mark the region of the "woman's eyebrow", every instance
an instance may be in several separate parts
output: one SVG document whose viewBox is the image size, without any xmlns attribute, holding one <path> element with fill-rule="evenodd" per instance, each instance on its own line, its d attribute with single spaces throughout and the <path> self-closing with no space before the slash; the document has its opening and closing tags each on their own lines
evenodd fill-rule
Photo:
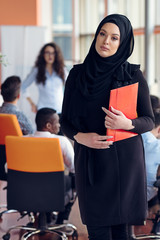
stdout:
<svg viewBox="0 0 160 240">
<path fill-rule="evenodd" d="M 106 33 L 108 32 L 104 29 L 102 27 L 100 31 L 104 31 Z M 112 35 L 115 35 L 120 36 L 118 33 L 112 33 Z"/>
</svg>

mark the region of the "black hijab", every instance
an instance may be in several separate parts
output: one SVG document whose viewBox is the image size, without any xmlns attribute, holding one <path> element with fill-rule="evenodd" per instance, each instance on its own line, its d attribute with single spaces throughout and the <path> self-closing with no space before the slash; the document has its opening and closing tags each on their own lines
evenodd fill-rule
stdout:
<svg viewBox="0 0 160 240">
<path fill-rule="evenodd" d="M 76 78 L 76 86 L 75 91 L 72 92 L 71 99 L 69 106 L 67 106 L 67 117 L 78 130 L 83 132 L 87 131 L 81 119 L 87 117 L 87 102 L 94 100 L 101 97 L 101 95 L 104 95 L 104 92 L 109 93 L 110 89 L 120 86 L 126 85 L 126 82 L 131 82 L 132 77 L 133 65 L 127 62 L 128 57 L 132 54 L 134 45 L 134 39 L 132 27 L 130 22 L 127 17 L 119 14 L 113 14 L 104 18 L 100 23 L 96 31 L 95 36 L 90 48 L 89 52 L 81 66 L 81 71 L 77 71 L 77 75 L 73 77 Z M 96 39 L 103 25 L 108 22 L 116 24 L 120 30 L 120 45 L 116 53 L 113 55 L 105 58 L 100 56 L 95 49 Z M 139 68 L 139 65 L 134 65 L 134 70 Z"/>
<path fill-rule="evenodd" d="M 134 39 L 133 32 L 131 24 L 129 20 L 126 16 L 118 14 L 112 14 L 104 18 L 100 23 L 96 31 L 95 36 L 90 48 L 89 52 L 84 61 L 83 66 L 83 71 L 79 74 L 78 79 L 78 87 L 82 95 L 87 99 L 91 99 L 95 98 L 100 95 L 103 91 L 108 89 L 111 85 L 114 76 L 119 80 L 123 80 L 127 78 L 131 79 L 129 63 L 126 62 L 130 55 L 132 54 L 134 46 Z M 107 57 L 101 57 L 97 52 L 95 48 L 96 40 L 99 33 L 102 27 L 106 23 L 113 23 L 117 25 L 120 31 L 120 45 L 117 51 L 114 55 Z"/>
</svg>

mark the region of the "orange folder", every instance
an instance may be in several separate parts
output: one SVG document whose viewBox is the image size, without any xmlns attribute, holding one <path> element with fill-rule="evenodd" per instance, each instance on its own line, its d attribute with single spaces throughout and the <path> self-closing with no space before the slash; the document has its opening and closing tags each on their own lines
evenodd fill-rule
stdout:
<svg viewBox="0 0 160 240">
<path fill-rule="evenodd" d="M 110 111 L 111 107 L 111 106 L 116 109 L 122 111 L 125 116 L 130 119 L 134 119 L 137 118 L 137 103 L 138 87 L 138 83 L 135 83 L 133 84 L 115 89 L 111 90 L 110 94 L 109 109 Z M 108 141 L 112 140 L 113 142 L 117 141 L 132 137 L 136 136 L 138 134 L 132 132 L 119 129 L 107 129 L 107 135 L 109 136 L 113 136 L 113 138 L 112 139 L 108 139 Z"/>
</svg>

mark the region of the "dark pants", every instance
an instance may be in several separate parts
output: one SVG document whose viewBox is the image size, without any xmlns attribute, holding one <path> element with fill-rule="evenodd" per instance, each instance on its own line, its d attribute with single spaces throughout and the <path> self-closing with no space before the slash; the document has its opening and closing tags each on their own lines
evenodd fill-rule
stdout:
<svg viewBox="0 0 160 240">
<path fill-rule="evenodd" d="M 108 226 L 101 226 L 97 227 L 93 226 L 87 226 L 87 228 L 89 236 L 89 240 L 129 240 L 133 239 L 131 235 L 131 227 L 125 224 L 120 224 L 122 225 Z"/>
</svg>

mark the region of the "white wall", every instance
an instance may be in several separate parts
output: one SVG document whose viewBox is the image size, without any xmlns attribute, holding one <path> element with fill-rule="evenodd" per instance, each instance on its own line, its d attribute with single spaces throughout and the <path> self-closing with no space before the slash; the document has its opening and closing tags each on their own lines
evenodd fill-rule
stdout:
<svg viewBox="0 0 160 240">
<path fill-rule="evenodd" d="M 2 82 L 8 77 L 12 75 L 18 75 L 21 79 L 23 81 L 29 73 L 34 64 L 40 49 L 44 45 L 45 41 L 45 31 L 46 31 L 45 27 L 29 26 L 1 26 L 1 48 L 2 54 L 4 54 L 8 60 L 8 64 L 6 67 L 2 65 Z M 35 116 L 31 111 L 30 105 L 28 103 L 25 96 L 21 96 L 20 100 L 18 103 L 19 108 L 30 118 L 35 128 L 34 120 Z M 37 89 L 34 84 L 28 89 L 28 90 L 34 101 L 36 102 L 38 97 L 38 93 Z"/>
</svg>

